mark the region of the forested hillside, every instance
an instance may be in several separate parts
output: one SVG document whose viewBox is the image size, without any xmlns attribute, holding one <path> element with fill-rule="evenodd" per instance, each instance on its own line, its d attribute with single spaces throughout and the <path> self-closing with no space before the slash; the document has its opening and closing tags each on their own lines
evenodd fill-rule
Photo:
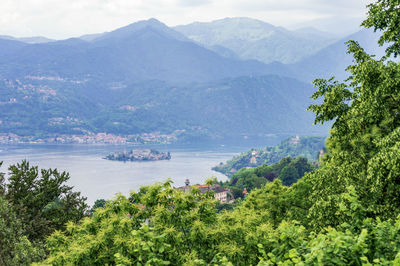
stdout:
<svg viewBox="0 0 400 266">
<path fill-rule="evenodd" d="M 230 176 L 242 168 L 259 166 L 265 164 L 272 164 L 277 163 L 282 159 L 286 157 L 304 157 L 312 162 L 318 161 L 325 144 L 325 137 L 297 137 L 289 138 L 283 141 L 279 145 L 272 147 L 267 147 L 264 149 L 252 149 L 232 158 L 225 163 L 222 162 L 213 168 L 214 171 L 220 172 L 228 176 Z"/>
<path fill-rule="evenodd" d="M 134 143 L 141 143 L 142 134 L 167 135 L 169 139 L 182 142 L 263 136 L 267 134 L 286 135 L 327 135 L 329 126 L 312 127 L 313 115 L 305 110 L 311 102 L 310 97 L 314 91 L 310 81 L 319 76 L 327 77 L 334 73 L 343 78 L 344 68 L 351 63 L 351 56 L 346 54 L 343 39 L 328 46 L 333 40 L 328 35 L 312 31 L 289 31 L 260 21 L 242 18 L 233 18 L 210 23 L 171 28 L 155 19 L 140 21 L 112 31 L 57 41 L 41 38 L 21 39 L 0 35 L 0 136 L 3 142 L 71 142 L 86 143 L 89 137 L 92 141 L 97 134 L 111 134 L 116 138 L 121 137 Z M 366 32 L 361 32 L 350 37 L 361 41 L 374 51 L 376 35 Z M 203 45 L 188 37 L 199 36 Z M 233 46 L 245 50 L 232 52 Z M 232 55 L 225 56 L 228 49 Z M 205 41 L 215 48 L 210 48 Z M 288 65 L 281 63 L 291 61 Z"/>
<path fill-rule="evenodd" d="M 75 80 L 48 77 L 28 76 L 20 79 L 0 81 L 0 133 L 11 132 L 20 135 L 30 135 L 32 131 L 39 137 L 61 134 L 94 134 L 100 132 L 126 135 L 157 131 L 170 134 L 176 130 L 186 130 L 186 136 L 212 139 L 227 136 L 235 136 L 267 134 L 326 134 L 327 127 L 312 127 L 313 118 L 311 113 L 304 111 L 311 102 L 312 86 L 294 79 L 275 76 L 243 77 L 178 86 L 159 81 L 133 83 L 126 87 L 115 83 L 116 88 L 112 89 L 94 80 L 83 82 Z"/>
</svg>

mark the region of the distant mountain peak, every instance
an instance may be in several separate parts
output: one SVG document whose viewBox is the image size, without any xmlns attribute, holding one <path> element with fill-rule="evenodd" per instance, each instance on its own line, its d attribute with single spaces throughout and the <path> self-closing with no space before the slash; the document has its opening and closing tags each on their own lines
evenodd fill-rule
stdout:
<svg viewBox="0 0 400 266">
<path fill-rule="evenodd" d="M 183 25 L 181 26 L 185 26 L 193 24 L 209 24 L 228 23 L 238 23 L 236 24 L 242 23 L 260 25 L 268 25 L 272 27 L 277 27 L 267 22 L 257 19 L 246 17 L 226 17 L 224 18 L 218 19 L 207 22 L 195 22 L 185 25 Z"/>
<path fill-rule="evenodd" d="M 208 22 L 194 22 L 186 25 L 178 26 L 174 27 L 179 31 L 185 28 L 193 28 L 195 29 L 199 27 L 205 27 L 214 28 L 219 30 L 223 30 L 235 28 L 235 29 L 241 31 L 237 27 L 253 28 L 255 30 L 257 29 L 263 32 L 267 31 L 271 31 L 279 29 L 283 29 L 283 28 L 275 26 L 271 24 L 261 20 L 245 17 L 228 17 L 219 19 Z M 232 34 L 236 34 L 233 31 Z"/>
<path fill-rule="evenodd" d="M 186 25 L 176 26 L 174 29 L 180 32 L 191 39 L 197 42 L 211 46 L 218 45 L 223 45 L 224 42 L 231 40 L 236 40 L 257 41 L 271 36 L 276 32 L 281 32 L 286 31 L 282 28 L 273 26 L 273 25 L 260 20 L 243 17 L 229 17 L 220 19 L 209 22 L 197 22 Z M 225 47 L 228 48 L 232 47 Z"/>
<path fill-rule="evenodd" d="M 46 43 L 50 42 L 54 42 L 56 40 L 51 39 L 41 36 L 23 37 L 19 38 L 11 36 L 5 35 L 0 35 L 0 39 L 2 39 L 18 41 L 30 44 Z"/>
<path fill-rule="evenodd" d="M 278 61 L 285 64 L 296 62 L 307 56 L 312 54 L 333 42 L 331 35 L 322 33 L 318 31 L 309 29 L 302 31 L 291 31 L 281 27 L 277 27 L 261 20 L 244 17 L 228 17 L 208 22 L 199 22 L 175 27 L 175 29 L 194 41 L 225 56 L 227 50 L 229 50 L 239 58 L 247 60 L 251 59 L 261 61 L 265 63 L 270 63 L 274 61 Z"/>
<path fill-rule="evenodd" d="M 158 20 L 154 18 L 152 18 L 145 20 L 141 20 L 130 24 L 121 28 L 120 28 L 116 30 L 127 29 L 131 29 L 136 30 L 144 27 L 149 26 L 157 28 L 168 28 L 165 24 Z"/>
<path fill-rule="evenodd" d="M 138 21 L 104 34 L 93 40 L 98 41 L 108 39 L 123 39 L 130 36 L 135 33 L 140 32 L 147 29 L 148 30 L 152 29 L 160 32 L 172 38 L 185 41 L 191 41 L 180 33 L 170 28 L 166 25 L 158 20 L 154 18 L 149 18 L 151 19 Z"/>
</svg>

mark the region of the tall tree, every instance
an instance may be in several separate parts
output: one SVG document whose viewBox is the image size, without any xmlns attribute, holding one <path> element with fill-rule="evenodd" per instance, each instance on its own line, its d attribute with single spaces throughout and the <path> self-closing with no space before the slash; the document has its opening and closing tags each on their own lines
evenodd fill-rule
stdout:
<svg viewBox="0 0 400 266">
<path fill-rule="evenodd" d="M 12 205 L 18 216 L 23 222 L 25 228 L 25 232 L 30 240 L 34 241 L 43 239 L 55 230 L 63 229 L 68 221 L 77 221 L 84 217 L 87 207 L 85 202 L 86 198 L 80 196 L 80 192 L 74 192 L 72 187 L 65 184 L 69 178 L 69 174 L 65 172 L 60 172 L 56 169 L 40 169 L 36 166 L 30 166 L 28 161 L 24 161 L 9 167 L 9 176 L 6 182 L 0 183 L 0 191 L 3 191 L 4 196 Z"/>
<path fill-rule="evenodd" d="M 0 265 L 27 265 L 44 257 L 44 251 L 30 242 L 24 234 L 25 233 L 23 223 L 17 216 L 11 204 L 0 195 Z"/>
<path fill-rule="evenodd" d="M 399 1 L 382 0 L 370 5 L 369 16 L 362 24 L 368 27 L 372 27 L 376 30 L 383 30 L 380 44 L 389 43 L 386 56 L 377 59 L 372 55 L 367 54 L 356 41 L 348 41 L 348 52 L 354 55 L 354 64 L 348 67 L 349 77 L 345 82 L 337 82 L 332 78 L 328 80 L 320 79 L 315 80 L 314 84 L 318 89 L 313 98 L 323 98 L 323 103 L 311 105 L 309 109 L 316 113 L 316 123 L 323 123 L 327 121 L 334 121 L 327 143 L 328 151 L 321 168 L 306 177 L 313 186 L 311 198 L 314 203 L 310 211 L 313 223 L 318 226 L 335 225 L 343 222 L 338 214 L 342 214 L 341 207 L 350 187 L 354 187 L 361 204 L 365 207 L 367 217 L 395 218 L 400 212 L 400 171 L 399 167 L 400 155 L 398 146 L 400 126 L 400 65 L 398 61 L 392 61 L 391 55 L 396 56 L 400 53 L 399 38 L 400 31 L 397 26 L 400 19 Z"/>
</svg>

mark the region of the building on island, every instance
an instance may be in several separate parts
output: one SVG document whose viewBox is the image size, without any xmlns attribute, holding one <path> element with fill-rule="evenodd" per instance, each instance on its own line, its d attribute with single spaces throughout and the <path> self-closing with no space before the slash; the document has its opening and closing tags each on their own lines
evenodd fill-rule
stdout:
<svg viewBox="0 0 400 266">
<path fill-rule="evenodd" d="M 300 144 L 300 138 L 297 134 L 295 138 L 291 138 L 289 141 L 289 144 L 296 145 Z"/>
</svg>

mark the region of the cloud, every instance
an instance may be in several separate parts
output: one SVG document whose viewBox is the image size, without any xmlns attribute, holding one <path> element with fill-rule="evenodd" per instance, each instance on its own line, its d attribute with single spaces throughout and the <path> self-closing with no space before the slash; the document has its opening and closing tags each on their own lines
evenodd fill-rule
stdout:
<svg viewBox="0 0 400 266">
<path fill-rule="evenodd" d="M 210 0 L 177 0 L 177 5 L 185 7 L 191 7 L 207 5 L 213 2 Z"/>
<path fill-rule="evenodd" d="M 99 32 L 109 31 L 136 21 L 154 17 L 170 26 L 190 23 L 194 21 L 208 21 L 228 17 L 250 17 L 260 19 L 275 25 L 287 27 L 319 19 L 338 18 L 359 18 L 365 16 L 365 0 L 271 0 L 0 0 L 0 34 L 6 34 L 16 36 L 25 36 L 40 35 L 53 38 L 64 38 Z"/>
</svg>

